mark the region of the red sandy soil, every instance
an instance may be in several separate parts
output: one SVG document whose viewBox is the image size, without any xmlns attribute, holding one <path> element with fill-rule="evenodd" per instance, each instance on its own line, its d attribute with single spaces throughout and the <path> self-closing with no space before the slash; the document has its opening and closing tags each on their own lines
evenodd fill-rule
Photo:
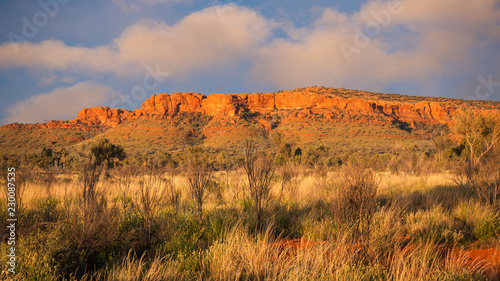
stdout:
<svg viewBox="0 0 500 281">
<path fill-rule="evenodd" d="M 476 269 L 480 270 L 484 270 L 487 275 L 500 279 L 500 249 L 496 248 L 491 248 L 487 249 L 470 249 L 468 250 L 454 249 L 451 254 L 451 258 L 453 259 L 461 265 L 472 270 Z"/>
<path fill-rule="evenodd" d="M 446 254 L 442 257 L 447 259 L 447 262 L 454 263 L 472 270 L 482 271 L 486 276 L 496 279 L 500 279 L 500 248 L 474 249 L 457 249 L 450 246 L 443 246 L 447 248 L 438 247 L 434 250 Z M 318 245 L 326 245 L 330 243 L 326 241 L 310 241 L 304 238 L 296 239 L 283 240 L 275 242 L 274 245 L 279 251 L 286 251 L 287 254 L 292 255 L 298 250 L 309 248 Z M 401 250 L 406 253 L 416 250 L 417 247 L 413 245 L 408 245 Z"/>
</svg>

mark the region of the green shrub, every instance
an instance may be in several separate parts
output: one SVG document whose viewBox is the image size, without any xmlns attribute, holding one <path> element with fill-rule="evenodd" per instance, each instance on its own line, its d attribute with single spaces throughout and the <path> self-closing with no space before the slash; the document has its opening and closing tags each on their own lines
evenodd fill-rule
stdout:
<svg viewBox="0 0 500 281">
<path fill-rule="evenodd" d="M 142 235 L 141 231 L 144 224 L 144 216 L 142 215 L 138 212 L 130 210 L 131 211 L 127 211 L 123 212 L 123 216 L 122 217 L 118 223 L 118 227 L 117 227 L 119 235 L 121 236 L 125 236 L 129 235 L 133 236 L 129 238 L 137 237 L 135 236 L 138 235 Z"/>
<path fill-rule="evenodd" d="M 237 209 L 233 208 L 229 208 L 227 209 L 216 209 L 209 213 L 207 218 L 208 224 L 206 228 L 208 241 L 207 242 L 211 243 L 219 239 L 223 236 L 224 232 L 232 228 L 240 221 L 245 220 L 244 215 L 240 213 Z"/>
<path fill-rule="evenodd" d="M 254 205 L 252 199 L 248 197 L 244 197 L 239 201 L 239 205 L 242 207 L 244 212 L 250 212 L 254 209 Z"/>
<path fill-rule="evenodd" d="M 476 237 L 480 240 L 484 241 L 497 237 L 495 236 L 500 230 L 500 224 L 497 216 L 481 222 L 476 226 L 474 230 Z"/>
<path fill-rule="evenodd" d="M 48 197 L 46 198 L 42 198 L 37 201 L 35 205 L 36 207 L 35 206 L 36 217 L 39 222 L 55 222 L 58 220 L 60 213 L 59 215 L 59 210 L 57 208 L 61 201 L 59 199 L 52 197 Z"/>
<path fill-rule="evenodd" d="M 461 202 L 457 206 L 453 211 L 454 216 L 465 223 L 466 229 L 470 229 L 474 238 L 484 241 L 494 237 L 496 232 L 497 234 L 500 230 L 500 224 L 498 214 L 494 211 L 493 206 L 478 202 L 470 201 Z"/>
<path fill-rule="evenodd" d="M 272 218 L 273 224 L 272 224 L 275 229 L 277 235 L 281 237 L 288 238 L 296 238 L 300 237 L 301 233 L 301 227 L 299 219 L 301 211 L 297 203 L 282 203 L 277 205 L 276 205 L 272 211 Z"/>
<path fill-rule="evenodd" d="M 43 243 L 44 239 L 37 235 L 23 241 L 18 244 L 18 257 L 16 265 L 16 279 L 12 280 L 58 280 L 61 276 L 53 265 L 51 258 L 44 249 L 40 247 L 40 243 Z M 0 279 L 5 280 L 11 280 L 12 275 L 7 276 L 3 269 L 0 275 Z M 9 246 L 3 243 L 0 247 L 2 253 L 6 253 Z M 5 256 L 3 254 L 0 260 L 2 263 L 2 267 L 7 264 L 4 261 Z"/>
<path fill-rule="evenodd" d="M 182 255 L 186 256 L 197 250 L 205 237 L 206 232 L 195 216 L 191 213 L 186 212 L 170 218 L 171 222 L 170 223 L 168 232 L 162 248 L 169 254 L 172 254 L 174 258 Z"/>
<path fill-rule="evenodd" d="M 460 222 L 454 220 L 440 205 L 432 207 L 430 210 L 421 210 L 408 214 L 405 219 L 406 228 L 412 240 L 421 242 L 442 243 L 454 243 L 463 242 L 464 237 L 463 226 Z"/>
</svg>

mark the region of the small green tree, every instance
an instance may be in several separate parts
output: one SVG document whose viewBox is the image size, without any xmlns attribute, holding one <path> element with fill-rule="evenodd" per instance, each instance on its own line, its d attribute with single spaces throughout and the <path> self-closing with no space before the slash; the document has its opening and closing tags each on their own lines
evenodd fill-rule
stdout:
<svg viewBox="0 0 500 281">
<path fill-rule="evenodd" d="M 484 156 L 494 148 L 500 140 L 500 116 L 497 114 L 490 114 L 484 115 L 477 112 L 464 112 L 456 116 L 453 128 L 455 133 L 461 138 L 465 145 L 465 148 L 468 153 L 468 158 L 474 166 L 478 164 Z"/>
<path fill-rule="evenodd" d="M 126 154 L 123 148 L 119 145 L 112 144 L 108 139 L 101 139 L 96 145 L 92 145 L 90 149 L 94 164 L 99 166 L 105 164 L 109 168 L 113 168 L 116 160 L 122 161 L 126 158 Z"/>
<path fill-rule="evenodd" d="M 447 136 L 441 136 L 434 138 L 433 141 L 434 148 L 436 152 L 436 156 L 435 156 L 438 163 L 442 161 L 446 150 L 452 147 L 453 143 L 451 139 Z"/>
<path fill-rule="evenodd" d="M 329 147 L 326 146 L 322 144 L 314 144 L 306 149 L 305 154 L 305 164 L 311 165 L 312 166 L 320 164 L 324 164 L 323 163 L 324 160 L 328 159 L 329 155 Z"/>
<path fill-rule="evenodd" d="M 497 114 L 491 114 L 483 115 L 479 113 L 467 112 L 457 116 L 454 131 L 461 137 L 465 147 L 464 150 L 467 154 L 468 161 L 462 166 L 457 178 L 458 184 L 465 184 L 471 187 L 476 193 L 481 200 L 492 205 L 496 209 L 500 208 L 499 204 L 500 198 L 500 171 L 499 167 L 500 153 L 498 145 L 500 138 L 500 116 Z"/>
<path fill-rule="evenodd" d="M 69 152 L 64 148 L 62 148 L 58 151 L 53 151 L 52 160 L 52 165 L 56 168 L 64 168 L 64 166 L 66 163 L 67 159 L 66 159 L 69 154 Z"/>
<path fill-rule="evenodd" d="M 83 188 L 83 197 L 84 205 L 96 199 L 96 191 L 95 187 L 99 180 L 104 167 L 110 169 L 114 167 L 116 160 L 120 161 L 125 160 L 126 154 L 123 148 L 119 145 L 112 144 L 108 139 L 101 139 L 98 143 L 91 145 L 88 150 L 86 146 L 82 146 L 82 150 L 79 154 L 82 159 L 85 159 L 80 167 L 82 168 L 80 178 Z"/>
<path fill-rule="evenodd" d="M 159 159 L 159 163 L 161 167 L 167 167 L 171 169 L 176 168 L 178 164 L 171 153 L 167 152 L 160 152 L 158 157 Z"/>
<path fill-rule="evenodd" d="M 49 148 L 43 148 L 39 155 L 35 153 L 31 154 L 27 154 L 23 156 L 22 160 L 29 165 L 31 165 L 44 169 L 48 168 L 51 164 L 53 160 L 53 150 Z"/>
</svg>

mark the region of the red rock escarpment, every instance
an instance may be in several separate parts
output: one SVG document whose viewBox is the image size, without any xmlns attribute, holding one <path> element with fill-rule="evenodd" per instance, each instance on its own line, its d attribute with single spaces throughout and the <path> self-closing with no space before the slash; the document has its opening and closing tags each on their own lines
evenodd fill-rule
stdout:
<svg viewBox="0 0 500 281">
<path fill-rule="evenodd" d="M 451 102 L 440 102 L 424 101 L 411 103 L 379 100 L 372 100 L 356 98 L 346 98 L 330 93 L 318 93 L 310 91 L 284 91 L 286 92 L 259 94 L 261 93 L 247 94 L 214 94 L 207 96 L 195 93 L 181 93 L 153 95 L 143 103 L 141 108 L 131 111 L 120 109 L 111 109 L 107 107 L 97 107 L 84 109 L 79 112 L 77 119 L 89 121 L 96 124 L 115 126 L 124 120 L 142 118 L 146 119 L 153 118 L 163 118 L 177 115 L 181 113 L 199 113 L 217 117 L 231 117 L 238 116 L 243 112 L 250 111 L 265 114 L 277 110 L 297 110 L 310 109 L 341 110 L 348 113 L 370 115 L 377 114 L 407 122 L 417 121 L 430 124 L 450 122 L 453 114 L 458 108 Z"/>
<path fill-rule="evenodd" d="M 197 93 L 178 93 L 153 95 L 144 101 L 141 108 L 131 111 L 106 107 L 97 107 L 82 109 L 75 120 L 62 122 L 78 122 L 88 125 L 116 126 L 125 120 L 142 119 L 161 119 L 185 113 L 196 113 L 205 114 L 216 118 L 233 117 L 238 118 L 245 112 L 257 112 L 261 114 L 271 113 L 277 111 L 291 111 L 294 118 L 307 119 L 312 112 L 316 113 L 320 112 L 328 120 L 335 120 L 336 114 L 342 113 L 350 120 L 356 116 L 363 115 L 369 119 L 373 117 L 382 118 L 387 121 L 396 120 L 409 123 L 420 122 L 428 124 L 450 123 L 455 112 L 464 106 L 464 102 L 448 99 L 439 99 L 419 101 L 417 97 L 413 97 L 413 101 L 406 101 L 401 98 L 397 101 L 384 100 L 374 98 L 364 92 L 364 96 L 356 95 L 352 98 L 347 94 L 339 94 L 339 90 L 316 87 L 275 93 L 233 94 L 213 94 L 208 96 Z M 497 107 L 494 111 L 500 111 Z"/>
</svg>

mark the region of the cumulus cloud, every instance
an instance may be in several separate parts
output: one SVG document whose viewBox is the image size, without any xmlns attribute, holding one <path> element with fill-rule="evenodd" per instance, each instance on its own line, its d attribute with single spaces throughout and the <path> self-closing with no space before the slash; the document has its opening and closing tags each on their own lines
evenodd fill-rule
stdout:
<svg viewBox="0 0 500 281">
<path fill-rule="evenodd" d="M 441 1 L 427 0 L 416 1 L 406 0 L 389 2 L 379 0 L 367 2 L 356 14 L 345 14 L 333 9 L 326 9 L 320 17 L 310 27 L 288 30 L 288 38 L 275 40 L 260 50 L 259 57 L 254 64 L 253 75 L 259 80 L 269 82 L 282 87 L 291 88 L 314 84 L 345 86 L 372 89 L 382 89 L 392 83 L 434 83 L 436 76 L 447 77 L 466 73 L 475 78 L 485 60 L 497 60 L 494 47 L 500 43 L 500 23 L 494 19 L 500 18 L 500 8 L 495 0 L 468 1 L 464 0 L 445 0 Z"/>
<path fill-rule="evenodd" d="M 3 123 L 10 123 L 14 122 L 27 123 L 32 123 L 41 122 L 45 120 L 66 120 L 75 118 L 77 112 L 83 108 L 97 106 L 101 106 L 119 94 L 108 86 L 89 81 L 85 81 L 66 88 L 57 88 L 50 92 L 30 97 L 25 100 L 18 102 L 7 108 L 8 116 L 3 121 Z"/>
<path fill-rule="evenodd" d="M 3 43 L 0 47 L 0 68 L 16 68 L 43 69 L 51 71 L 60 70 L 72 71 L 81 73 L 98 72 L 111 72 L 119 74 L 124 74 L 130 72 L 133 68 L 124 64 L 116 51 L 111 46 L 102 46 L 94 48 L 78 47 L 69 46 L 59 40 L 47 40 L 40 43 L 25 42 L 23 43 Z"/>
<path fill-rule="evenodd" d="M 308 25 L 295 28 L 287 22 L 277 22 L 265 18 L 252 9 L 234 5 L 217 5 L 188 15 L 175 24 L 168 25 L 163 22 L 145 19 L 125 29 L 119 37 L 115 38 L 108 44 L 92 48 L 68 45 L 59 40 L 49 40 L 38 43 L 5 43 L 0 45 L 0 69 L 16 68 L 41 69 L 54 73 L 85 74 L 89 76 L 101 73 L 112 73 L 120 76 L 143 75 L 147 66 L 169 73 L 171 79 L 184 78 L 186 74 L 221 71 L 230 67 L 244 77 L 250 77 L 257 83 L 285 88 L 291 88 L 318 85 L 358 88 L 382 91 L 390 85 L 399 83 L 417 85 L 423 89 L 443 89 L 443 80 L 460 80 L 463 76 L 475 80 L 480 75 L 495 74 L 499 72 L 500 59 L 496 49 L 500 44 L 500 7 L 497 0 L 444 0 L 440 1 L 430 0 L 375 0 L 366 2 L 358 12 L 347 14 L 331 8 L 325 9 L 316 20 Z M 153 4 L 168 0 L 137 0 L 126 2 Z M 50 75 L 41 84 L 59 80 Z"/>
<path fill-rule="evenodd" d="M 266 21 L 255 12 L 248 9 L 234 6 L 221 6 L 216 10 L 211 8 L 189 15 L 177 24 L 173 26 L 169 26 L 163 23 L 150 20 L 145 20 L 126 29 L 120 38 L 114 40 L 123 61 L 131 63 L 138 62 L 142 64 L 153 64 L 158 63 L 173 73 L 179 72 L 183 73 L 195 70 L 214 69 L 221 65 L 226 65 L 249 55 L 268 34 L 269 30 Z M 219 18 L 218 13 L 224 14 L 224 19 Z"/>
<path fill-rule="evenodd" d="M 93 73 L 112 73 L 120 75 L 130 75 L 136 74 L 147 66 L 153 67 L 159 64 L 161 69 L 174 75 L 189 73 L 195 71 L 211 70 L 226 66 L 247 56 L 270 32 L 266 20 L 253 10 L 233 5 L 227 5 L 214 8 L 209 8 L 189 15 L 174 25 L 168 25 L 163 22 L 151 20 L 143 20 L 125 29 L 121 36 L 106 45 L 93 48 L 68 46 L 64 42 L 57 40 L 49 40 L 38 43 L 25 42 L 21 43 L 5 43 L 0 46 L 0 68 L 41 68 L 53 71 L 69 71 L 86 74 Z M 224 18 L 219 17 L 223 14 Z"/>
</svg>

